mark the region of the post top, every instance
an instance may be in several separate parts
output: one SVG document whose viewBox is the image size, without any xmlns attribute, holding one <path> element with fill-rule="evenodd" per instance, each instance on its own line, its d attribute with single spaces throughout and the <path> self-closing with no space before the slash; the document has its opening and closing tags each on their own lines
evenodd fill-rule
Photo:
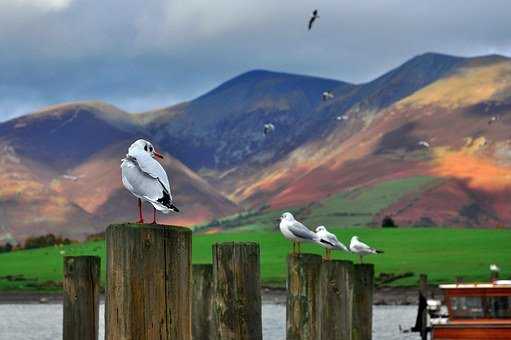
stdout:
<svg viewBox="0 0 511 340">
<path fill-rule="evenodd" d="M 190 228 L 182 226 L 169 225 L 159 224 L 144 224 L 134 223 L 126 222 L 128 223 L 112 224 L 107 227 L 107 230 L 111 229 L 128 228 L 132 229 L 149 230 L 160 230 L 171 231 L 181 233 L 190 233 L 192 232 Z"/>
<path fill-rule="evenodd" d="M 260 245 L 256 242 L 245 241 L 237 242 L 233 241 L 230 241 L 226 242 L 218 242 L 213 244 L 214 247 L 220 247 L 239 246 L 258 246 Z"/>
</svg>

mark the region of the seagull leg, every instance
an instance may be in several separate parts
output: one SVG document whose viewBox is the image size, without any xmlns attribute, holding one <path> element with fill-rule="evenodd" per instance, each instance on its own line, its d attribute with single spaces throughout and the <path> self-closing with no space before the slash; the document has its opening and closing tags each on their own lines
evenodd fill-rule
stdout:
<svg viewBox="0 0 511 340">
<path fill-rule="evenodd" d="M 358 255 L 360 256 L 360 262 L 362 265 L 363 261 L 363 256 L 362 255 Z"/>
<path fill-rule="evenodd" d="M 299 254 L 301 253 L 300 246 L 301 246 L 299 242 L 297 242 L 298 255 Z"/>
<path fill-rule="evenodd" d="M 156 210 L 153 206 L 153 220 L 152 224 L 157 224 L 156 219 Z"/>
<path fill-rule="evenodd" d="M 142 210 L 142 202 L 140 198 L 138 200 L 139 216 L 139 221 L 137 223 L 143 224 L 144 223 L 143 219 Z"/>
<path fill-rule="evenodd" d="M 292 254 L 295 255 L 297 254 L 296 249 L 296 245 L 297 245 L 295 241 L 292 242 L 293 246 L 293 250 Z"/>
<path fill-rule="evenodd" d="M 327 248 L 325 249 L 326 255 L 326 260 L 331 260 L 331 250 Z"/>
</svg>

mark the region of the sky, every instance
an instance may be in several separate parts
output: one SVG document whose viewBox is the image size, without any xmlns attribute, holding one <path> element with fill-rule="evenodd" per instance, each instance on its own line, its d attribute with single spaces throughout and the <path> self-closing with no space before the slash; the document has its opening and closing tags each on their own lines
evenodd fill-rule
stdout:
<svg viewBox="0 0 511 340">
<path fill-rule="evenodd" d="M 100 100 L 108 102 L 130 112 L 140 112 L 168 106 L 196 97 L 237 75 L 255 68 L 318 76 L 358 83 L 369 81 L 418 54 L 434 52 L 465 56 L 492 54 L 511 55 L 511 0 L 328 0 L 323 1 L 273 0 L 214 1 L 204 0 L 0 0 L 0 121 L 34 111 L 48 105 L 75 100 Z M 305 27 L 312 10 L 318 8 L 320 17 L 311 31 Z"/>
</svg>

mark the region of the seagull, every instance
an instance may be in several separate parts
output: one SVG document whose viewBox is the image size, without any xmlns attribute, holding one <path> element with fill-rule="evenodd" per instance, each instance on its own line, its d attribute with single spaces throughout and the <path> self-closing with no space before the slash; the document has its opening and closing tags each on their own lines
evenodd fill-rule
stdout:
<svg viewBox="0 0 511 340">
<path fill-rule="evenodd" d="M 500 272 L 500 268 L 495 264 L 491 264 L 490 267 L 490 271 L 495 272 Z"/>
<path fill-rule="evenodd" d="M 298 254 L 300 251 L 300 242 L 317 242 L 317 235 L 300 222 L 295 220 L 294 216 L 290 212 L 286 212 L 279 218 L 280 222 L 279 226 L 280 230 L 286 239 L 293 241 L 293 254 L 296 255 L 298 250 Z"/>
<path fill-rule="evenodd" d="M 426 148 L 430 148 L 430 144 L 426 141 L 419 141 L 418 144 L 420 146 L 422 146 Z"/>
<path fill-rule="evenodd" d="M 163 156 L 155 151 L 153 145 L 149 142 L 140 138 L 130 146 L 126 158 L 122 159 L 121 167 L 122 175 L 122 181 L 125 188 L 138 198 L 139 218 L 138 223 L 144 223 L 142 213 L 142 200 L 149 202 L 153 205 L 153 224 L 156 224 L 156 209 L 166 214 L 172 211 L 179 212 L 178 208 L 174 206 L 170 188 L 169 180 L 165 171 L 158 161 L 154 157 L 163 158 Z"/>
<path fill-rule="evenodd" d="M 501 117 L 496 116 L 492 116 L 488 122 L 489 126 L 490 125 L 494 122 L 498 121 L 500 118 Z"/>
<path fill-rule="evenodd" d="M 384 251 L 373 248 L 370 247 L 364 243 L 360 241 L 359 242 L 358 236 L 352 236 L 351 241 L 349 246 L 349 250 L 354 253 L 359 255 L 360 259 L 360 263 L 363 263 L 363 256 L 371 254 L 375 254 L 384 253 L 382 252 Z"/>
<path fill-rule="evenodd" d="M 325 101 L 329 100 L 334 98 L 334 95 L 332 91 L 324 91 L 322 94 L 322 100 Z"/>
<path fill-rule="evenodd" d="M 308 30 L 310 31 L 315 20 L 318 19 L 319 19 L 318 11 L 316 8 L 313 12 L 312 16 L 309 21 L 308 26 Z"/>
<path fill-rule="evenodd" d="M 269 134 L 270 133 L 271 133 L 275 130 L 275 126 L 271 123 L 268 123 L 264 125 L 264 134 L 265 136 Z"/>
<path fill-rule="evenodd" d="M 341 121 L 350 119 L 349 118 L 349 116 L 347 115 L 340 115 L 342 116 L 338 116 L 337 115 L 336 120 Z"/>
<path fill-rule="evenodd" d="M 315 231 L 318 238 L 317 243 L 325 248 L 325 259 L 330 261 L 331 257 L 331 250 L 343 250 L 349 252 L 348 248 L 337 239 L 336 235 L 332 234 L 333 233 L 328 232 L 325 226 L 318 226 Z"/>
</svg>

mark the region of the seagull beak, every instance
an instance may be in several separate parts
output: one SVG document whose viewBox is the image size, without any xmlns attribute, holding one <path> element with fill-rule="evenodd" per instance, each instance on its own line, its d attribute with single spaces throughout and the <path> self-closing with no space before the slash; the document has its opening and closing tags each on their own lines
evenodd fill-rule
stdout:
<svg viewBox="0 0 511 340">
<path fill-rule="evenodd" d="M 161 156 L 161 154 L 156 152 L 155 150 L 153 153 L 155 157 L 159 157 L 157 158 L 163 159 L 164 158 L 162 154 Z"/>
</svg>

